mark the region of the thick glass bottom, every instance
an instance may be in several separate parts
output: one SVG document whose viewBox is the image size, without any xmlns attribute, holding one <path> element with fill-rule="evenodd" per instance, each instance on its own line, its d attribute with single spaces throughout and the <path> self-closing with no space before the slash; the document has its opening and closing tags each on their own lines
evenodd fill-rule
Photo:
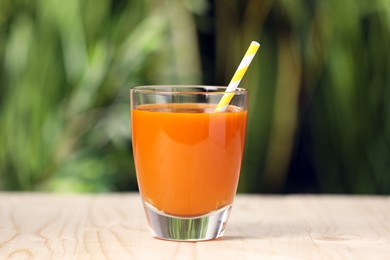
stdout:
<svg viewBox="0 0 390 260">
<path fill-rule="evenodd" d="M 195 217 L 178 217 L 167 214 L 158 210 L 151 205 L 144 202 L 144 207 L 151 232 L 154 237 L 166 240 L 179 241 L 200 241 L 216 239 L 223 236 L 227 222 L 231 209 L 231 205 L 222 208 L 204 215 Z"/>
</svg>

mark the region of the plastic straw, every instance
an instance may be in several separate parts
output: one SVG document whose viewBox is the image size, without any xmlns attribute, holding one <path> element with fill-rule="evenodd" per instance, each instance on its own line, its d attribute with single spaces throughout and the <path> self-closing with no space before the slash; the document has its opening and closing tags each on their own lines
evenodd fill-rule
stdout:
<svg viewBox="0 0 390 260">
<path fill-rule="evenodd" d="M 249 66 L 256 53 L 260 47 L 259 43 L 255 41 L 252 41 L 249 47 L 231 80 L 225 92 L 234 92 L 238 86 Z M 221 112 L 225 111 L 230 102 L 234 95 L 234 93 L 226 93 L 221 99 L 215 110 L 215 112 Z"/>
</svg>

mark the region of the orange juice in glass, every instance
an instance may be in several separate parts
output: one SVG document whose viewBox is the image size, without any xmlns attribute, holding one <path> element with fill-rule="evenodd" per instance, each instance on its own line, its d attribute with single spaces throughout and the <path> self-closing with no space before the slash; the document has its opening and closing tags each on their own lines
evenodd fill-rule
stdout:
<svg viewBox="0 0 390 260">
<path fill-rule="evenodd" d="M 244 146 L 247 115 L 247 90 L 240 88 L 234 92 L 234 96 L 226 110 L 222 112 L 215 112 L 215 107 L 225 93 L 226 88 L 210 86 L 145 86 L 131 89 L 131 122 L 133 151 L 139 189 L 152 235 L 158 238 L 169 240 L 190 241 L 197 241 L 214 239 L 223 235 L 233 202 L 238 182 Z"/>
</svg>

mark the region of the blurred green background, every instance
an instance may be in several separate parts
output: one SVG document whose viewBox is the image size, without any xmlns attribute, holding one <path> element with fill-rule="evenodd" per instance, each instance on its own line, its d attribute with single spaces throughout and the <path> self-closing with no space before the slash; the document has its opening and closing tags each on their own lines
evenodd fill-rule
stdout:
<svg viewBox="0 0 390 260">
<path fill-rule="evenodd" d="M 239 192 L 258 193 L 317 193 L 390 194 L 390 1 L 386 0 L 318 0 L 208 0 L 0 0 L 0 190 L 79 192 L 131 191 L 137 189 L 132 153 L 129 124 L 129 88 L 137 85 L 156 84 L 200 84 L 227 85 L 251 40 L 259 41 L 262 46 L 240 86 L 250 89 L 250 113 L 245 154 L 239 188 Z"/>
</svg>

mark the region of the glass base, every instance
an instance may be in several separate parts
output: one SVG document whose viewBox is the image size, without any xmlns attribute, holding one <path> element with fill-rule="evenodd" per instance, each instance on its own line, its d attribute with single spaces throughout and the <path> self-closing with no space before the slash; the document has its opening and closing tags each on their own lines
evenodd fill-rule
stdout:
<svg viewBox="0 0 390 260">
<path fill-rule="evenodd" d="M 194 217 L 178 217 L 167 214 L 158 210 L 151 205 L 144 202 L 144 207 L 152 235 L 153 236 L 160 239 L 176 241 L 202 241 L 215 239 L 223 236 L 227 222 L 231 209 L 231 205 L 222 208 L 205 215 Z"/>
</svg>

